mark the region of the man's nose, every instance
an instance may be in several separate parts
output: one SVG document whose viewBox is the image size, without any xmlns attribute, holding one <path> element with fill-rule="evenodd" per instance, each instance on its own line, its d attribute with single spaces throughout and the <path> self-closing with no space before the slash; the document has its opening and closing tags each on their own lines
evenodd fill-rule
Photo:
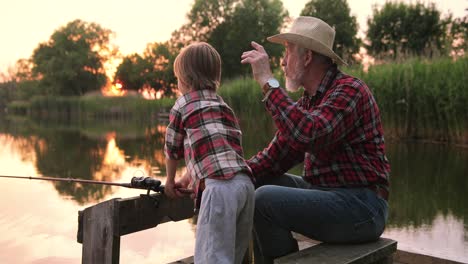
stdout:
<svg viewBox="0 0 468 264">
<path fill-rule="evenodd" d="M 286 59 L 284 56 L 281 60 L 281 66 L 285 67 L 286 65 Z"/>
</svg>

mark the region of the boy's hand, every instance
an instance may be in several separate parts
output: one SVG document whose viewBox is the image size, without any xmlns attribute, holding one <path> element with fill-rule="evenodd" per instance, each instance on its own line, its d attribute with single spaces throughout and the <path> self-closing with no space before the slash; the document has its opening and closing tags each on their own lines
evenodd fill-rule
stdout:
<svg viewBox="0 0 468 264">
<path fill-rule="evenodd" d="M 190 195 L 191 198 L 194 198 L 194 194 L 193 189 L 189 189 L 188 186 L 190 185 L 191 177 L 190 179 L 190 175 L 187 170 L 184 175 L 175 183 L 175 188 L 179 197 Z"/>
<path fill-rule="evenodd" d="M 194 193 L 193 189 L 183 188 L 176 188 L 176 192 L 177 191 L 181 193 L 186 195 L 188 194 L 192 195 Z"/>
<path fill-rule="evenodd" d="M 193 198 L 193 190 L 186 187 L 188 187 L 190 183 L 190 175 L 186 172 L 183 177 L 176 182 L 173 180 L 167 180 L 165 186 L 165 191 L 164 191 L 167 196 L 172 199 L 179 198 L 189 195 Z"/>
<path fill-rule="evenodd" d="M 164 188 L 164 192 L 168 197 L 172 199 L 177 198 L 178 198 L 175 188 L 175 183 L 173 179 L 170 180 L 168 179 L 165 184 Z"/>
<path fill-rule="evenodd" d="M 191 179 L 190 175 L 187 170 L 182 177 L 178 180 L 176 184 L 181 188 L 187 188 L 189 185 L 191 181 Z"/>
</svg>

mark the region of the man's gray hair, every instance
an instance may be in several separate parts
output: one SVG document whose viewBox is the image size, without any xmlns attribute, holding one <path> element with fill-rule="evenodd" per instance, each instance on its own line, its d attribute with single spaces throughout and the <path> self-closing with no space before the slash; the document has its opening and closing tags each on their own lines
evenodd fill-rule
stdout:
<svg viewBox="0 0 468 264">
<path fill-rule="evenodd" d="M 324 55 L 319 53 L 312 50 L 309 50 L 313 52 L 313 56 L 312 63 L 315 64 L 333 65 L 333 60 L 330 58 Z M 309 49 L 298 46 L 297 45 L 298 54 L 301 56 L 305 55 L 305 54 Z"/>
</svg>

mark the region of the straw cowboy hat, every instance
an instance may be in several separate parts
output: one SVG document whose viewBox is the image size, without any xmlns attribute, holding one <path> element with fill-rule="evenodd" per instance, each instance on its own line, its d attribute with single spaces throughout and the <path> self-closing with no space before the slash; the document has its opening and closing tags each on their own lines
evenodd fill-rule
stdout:
<svg viewBox="0 0 468 264">
<path fill-rule="evenodd" d="M 338 55 L 334 53 L 332 49 L 335 36 L 335 30 L 322 20 L 314 17 L 300 16 L 293 23 L 289 32 L 278 34 L 267 38 L 267 40 L 274 43 L 285 44 L 285 42 L 290 42 L 319 53 L 330 58 L 338 64 L 343 65 L 348 65 Z"/>
</svg>

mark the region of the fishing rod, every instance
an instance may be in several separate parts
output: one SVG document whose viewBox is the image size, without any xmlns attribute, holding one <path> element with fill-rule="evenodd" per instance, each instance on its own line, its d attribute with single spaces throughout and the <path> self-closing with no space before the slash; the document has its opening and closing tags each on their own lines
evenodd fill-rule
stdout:
<svg viewBox="0 0 468 264">
<path fill-rule="evenodd" d="M 71 178 L 42 177 L 20 176 L 0 175 L 0 178 L 26 179 L 33 180 L 41 180 L 54 181 L 74 183 L 96 184 L 105 185 L 118 186 L 122 187 L 139 189 L 143 189 L 147 190 L 149 195 L 150 190 L 157 192 L 164 192 L 164 187 L 160 181 L 150 177 L 132 177 L 131 182 L 129 183 L 119 183 L 103 181 L 90 180 Z"/>
<path fill-rule="evenodd" d="M 161 185 L 161 181 L 150 177 L 145 176 L 137 177 L 132 177 L 131 182 L 129 183 L 119 183 L 103 181 L 87 180 L 83 179 L 69 178 L 45 177 L 19 176 L 1 175 L 0 174 L 0 178 L 26 179 L 33 180 L 41 180 L 56 181 L 74 183 L 98 184 L 103 185 L 119 186 L 122 187 L 147 190 L 148 194 L 152 191 L 162 193 L 164 192 L 164 185 Z M 178 191 L 185 194 L 192 194 L 194 190 L 183 188 L 177 188 Z"/>
</svg>

